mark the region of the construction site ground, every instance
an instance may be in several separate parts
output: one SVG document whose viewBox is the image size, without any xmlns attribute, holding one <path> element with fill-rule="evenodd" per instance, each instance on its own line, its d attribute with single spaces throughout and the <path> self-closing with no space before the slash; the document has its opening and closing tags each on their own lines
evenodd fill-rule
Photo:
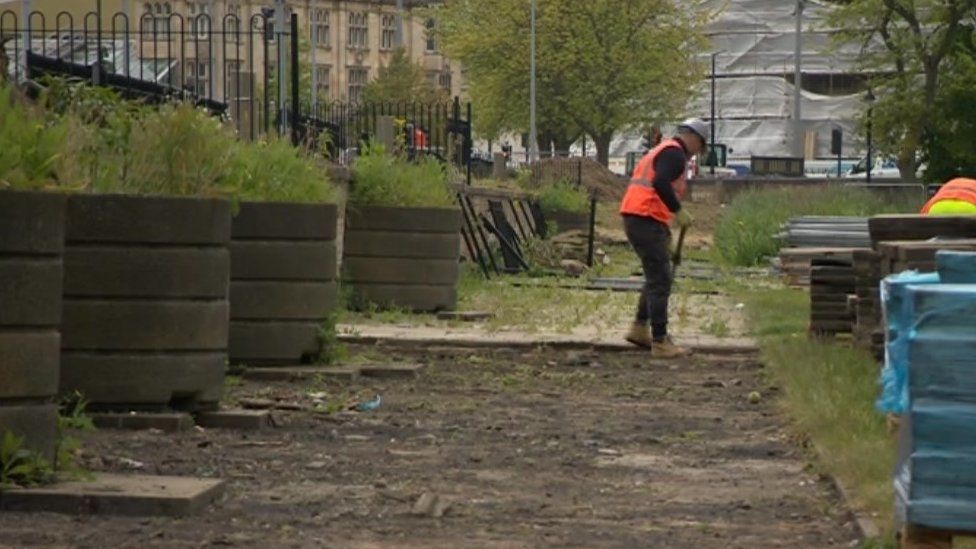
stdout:
<svg viewBox="0 0 976 549">
<path fill-rule="evenodd" d="M 223 499 L 200 514 L 179 519 L 0 513 L 0 546 L 145 547 L 241 546 L 246 547 L 812 547 L 851 546 L 858 534 L 831 484 L 807 470 L 807 454 L 792 441 L 774 406 L 776 388 L 766 386 L 753 355 L 701 355 L 672 363 L 650 360 L 645 352 L 526 349 L 460 349 L 428 345 L 409 349 L 392 346 L 351 346 L 350 363 L 420 363 L 427 367 L 410 379 L 362 379 L 352 384 L 321 380 L 292 383 L 257 383 L 230 378 L 225 406 L 259 403 L 274 408 L 277 427 L 253 433 L 194 429 L 182 433 L 102 431 L 83 434 L 83 461 L 91 470 L 226 478 L 230 483 Z M 367 412 L 347 411 L 348 406 L 381 395 L 380 408 Z"/>
</svg>

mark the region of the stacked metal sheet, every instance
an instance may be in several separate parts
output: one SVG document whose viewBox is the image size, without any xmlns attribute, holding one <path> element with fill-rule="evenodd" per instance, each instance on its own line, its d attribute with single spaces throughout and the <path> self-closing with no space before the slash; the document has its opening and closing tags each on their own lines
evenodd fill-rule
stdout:
<svg viewBox="0 0 976 549">
<path fill-rule="evenodd" d="M 813 216 L 791 218 L 782 228 L 781 232 L 777 235 L 785 247 L 802 248 L 870 248 L 871 244 L 867 217 Z"/>
</svg>

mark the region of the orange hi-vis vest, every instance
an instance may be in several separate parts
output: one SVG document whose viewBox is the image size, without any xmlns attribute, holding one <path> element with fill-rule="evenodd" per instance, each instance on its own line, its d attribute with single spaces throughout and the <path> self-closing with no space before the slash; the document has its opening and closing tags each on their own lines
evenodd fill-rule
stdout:
<svg viewBox="0 0 976 549">
<path fill-rule="evenodd" d="M 959 200 L 971 203 L 976 205 L 976 179 L 960 178 L 956 178 L 943 185 L 933 198 L 926 203 L 922 210 L 921 214 L 928 214 L 931 208 L 938 202 L 944 200 Z"/>
<path fill-rule="evenodd" d="M 652 218 L 669 226 L 674 216 L 652 186 L 655 175 L 654 164 L 657 157 L 660 153 L 668 148 L 679 148 L 684 154 L 684 146 L 676 139 L 672 138 L 663 141 L 645 155 L 638 163 L 634 170 L 632 178 L 620 205 L 620 214 L 625 215 L 632 215 Z M 687 170 L 682 170 L 682 175 L 671 183 L 679 199 L 683 198 L 687 188 Z"/>
</svg>

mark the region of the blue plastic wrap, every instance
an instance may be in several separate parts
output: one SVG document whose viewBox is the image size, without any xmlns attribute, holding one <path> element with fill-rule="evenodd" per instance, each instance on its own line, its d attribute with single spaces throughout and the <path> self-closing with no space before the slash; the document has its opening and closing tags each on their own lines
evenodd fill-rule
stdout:
<svg viewBox="0 0 976 549">
<path fill-rule="evenodd" d="M 903 420 L 898 462 L 894 480 L 898 519 L 904 523 L 946 530 L 976 531 L 976 285 L 939 284 L 935 285 L 908 285 L 895 291 L 902 297 L 901 319 L 909 323 L 901 332 L 905 340 L 908 404 Z"/>
<path fill-rule="evenodd" d="M 909 271 L 887 277 L 881 282 L 882 307 L 886 331 L 885 338 L 885 363 L 881 373 L 880 382 L 882 389 L 881 395 L 875 405 L 880 412 L 900 414 L 906 411 L 908 404 L 907 356 L 908 340 L 906 336 L 911 319 L 906 307 L 905 289 L 912 285 L 929 284 L 938 284 L 940 280 L 937 273 L 920 273 L 916 271 Z"/>
<path fill-rule="evenodd" d="M 976 284 L 976 252 L 972 252 L 950 251 L 945 250 L 937 252 L 936 257 L 937 269 L 943 282 L 947 283 L 970 284 Z"/>
</svg>

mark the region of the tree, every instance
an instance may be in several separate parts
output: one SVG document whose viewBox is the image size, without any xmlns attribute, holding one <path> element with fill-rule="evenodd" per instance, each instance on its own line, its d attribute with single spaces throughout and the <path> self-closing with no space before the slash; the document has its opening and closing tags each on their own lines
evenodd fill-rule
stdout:
<svg viewBox="0 0 976 549">
<path fill-rule="evenodd" d="M 873 110 L 872 124 L 878 139 L 879 149 L 897 155 L 899 169 L 903 178 L 914 179 L 918 163 L 918 153 L 933 132 L 942 81 L 953 56 L 965 40 L 971 40 L 971 30 L 964 24 L 965 18 L 976 15 L 976 0 L 850 0 L 832 13 L 831 25 L 844 30 L 838 37 L 844 41 L 856 41 L 862 44 L 860 62 L 862 71 L 873 75 L 871 85 L 879 99 Z"/>
<path fill-rule="evenodd" d="M 596 145 L 598 160 L 606 166 L 609 159 L 609 145 L 616 131 L 682 115 L 703 72 L 701 64 L 695 61 L 694 53 L 704 50 L 704 39 L 700 31 L 705 15 L 674 0 L 589 0 L 580 3 L 563 0 L 537 0 L 537 93 L 539 134 L 552 141 L 573 141 L 582 132 L 591 136 Z M 491 137 L 507 131 L 527 131 L 529 124 L 529 79 L 530 3 L 526 0 L 451 0 L 430 13 L 438 20 L 438 34 L 446 54 L 463 65 L 472 100 L 478 107 L 478 133 Z"/>
<path fill-rule="evenodd" d="M 363 91 L 363 99 L 368 102 L 397 103 L 411 103 L 415 102 L 432 103 L 446 100 L 449 96 L 444 91 L 436 88 L 427 80 L 423 67 L 411 60 L 404 48 L 398 48 L 393 52 L 390 62 L 379 69 L 378 77 L 367 84 Z"/>
<path fill-rule="evenodd" d="M 976 56 L 972 49 L 958 53 L 953 57 L 938 95 L 933 125 L 922 144 L 928 164 L 926 178 L 935 181 L 943 182 L 957 176 L 976 177 L 976 119 L 973 115 L 973 106 L 976 102 Z"/>
</svg>

